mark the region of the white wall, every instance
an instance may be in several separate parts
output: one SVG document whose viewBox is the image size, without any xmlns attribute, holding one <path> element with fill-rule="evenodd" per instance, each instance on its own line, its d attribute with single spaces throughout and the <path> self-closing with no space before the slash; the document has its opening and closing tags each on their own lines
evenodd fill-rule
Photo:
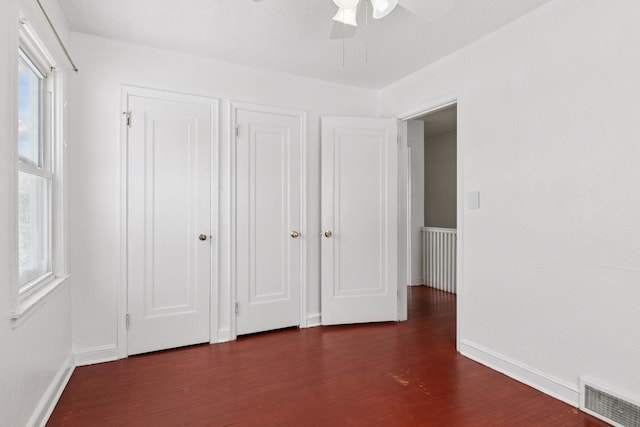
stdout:
<svg viewBox="0 0 640 427">
<path fill-rule="evenodd" d="M 409 120 L 407 123 L 407 143 L 409 150 L 411 193 L 411 276 L 408 282 L 412 285 L 418 285 L 423 284 L 422 269 L 422 239 L 421 230 L 424 225 L 423 221 L 424 217 L 424 198 L 425 194 L 424 185 L 425 181 L 424 174 L 425 165 L 424 160 L 424 122 L 420 120 Z"/>
<path fill-rule="evenodd" d="M 378 98 L 375 92 L 210 60 L 200 57 L 166 51 L 79 34 L 72 34 L 72 51 L 81 71 L 72 82 L 73 115 L 70 178 L 70 202 L 72 213 L 70 262 L 74 277 L 73 304 L 73 342 L 75 351 L 109 349 L 117 346 L 117 294 L 119 275 L 120 104 L 120 84 L 126 84 L 221 98 L 220 200 L 221 250 L 220 262 L 221 306 L 213 311 L 219 316 L 221 329 L 228 328 L 229 275 L 227 247 L 229 239 L 229 214 L 227 201 L 229 196 L 229 159 L 228 99 L 305 110 L 308 114 L 308 306 L 308 315 L 318 314 L 320 310 L 319 266 L 320 246 L 320 179 L 320 117 L 324 115 L 377 115 Z"/>
<path fill-rule="evenodd" d="M 69 283 L 65 284 L 52 298 L 14 328 L 10 317 L 15 308 L 17 269 L 15 218 L 17 207 L 13 186 L 16 178 L 15 151 L 17 136 L 17 52 L 18 11 L 20 7 L 25 11 L 29 21 L 46 41 L 50 42 L 51 36 L 42 17 L 35 8 L 35 0 L 6 0 L 0 7 L 0 322 L 0 426 L 21 426 L 41 421 L 50 407 L 53 396 L 63 377 L 70 372 L 71 340 L 71 312 Z M 66 38 L 66 24 L 55 1 L 42 1 L 62 34 Z"/>
<path fill-rule="evenodd" d="M 382 114 L 400 114 L 454 91 L 460 91 L 460 121 L 463 167 L 463 191 L 480 191 L 480 210 L 463 210 L 462 350 L 575 404 L 578 376 L 586 375 L 640 397 L 640 341 L 638 337 L 640 321 L 640 142 L 640 53 L 640 1 L 562 0 L 553 2 L 460 51 L 381 91 Z"/>
<path fill-rule="evenodd" d="M 457 132 L 453 131 L 435 135 L 426 135 L 424 143 L 424 192 L 425 205 L 424 210 L 424 225 L 432 227 L 456 228 L 457 200 Z"/>
</svg>

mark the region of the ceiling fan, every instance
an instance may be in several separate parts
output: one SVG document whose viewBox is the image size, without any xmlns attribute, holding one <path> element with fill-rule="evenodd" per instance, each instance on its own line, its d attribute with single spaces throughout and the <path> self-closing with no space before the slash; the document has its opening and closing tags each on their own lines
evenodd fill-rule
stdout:
<svg viewBox="0 0 640 427">
<path fill-rule="evenodd" d="M 439 22 L 451 11 L 455 4 L 455 0 L 332 0 L 339 9 L 333 18 L 333 25 L 329 38 L 333 40 L 342 40 L 344 57 L 344 43 L 346 39 L 350 39 L 355 37 L 358 24 L 356 18 L 365 19 L 365 27 L 368 27 L 370 8 L 374 19 L 382 19 L 396 9 L 401 10 L 404 19 L 411 15 L 427 23 Z M 365 51 L 367 51 L 366 32 L 365 30 Z"/>
<path fill-rule="evenodd" d="M 333 19 L 338 22 L 355 27 L 357 27 L 357 11 L 360 0 L 333 0 L 336 5 L 339 9 Z M 398 0 L 362 0 L 365 2 L 369 1 L 373 10 L 373 19 L 380 19 L 388 15 L 398 4 Z"/>
</svg>

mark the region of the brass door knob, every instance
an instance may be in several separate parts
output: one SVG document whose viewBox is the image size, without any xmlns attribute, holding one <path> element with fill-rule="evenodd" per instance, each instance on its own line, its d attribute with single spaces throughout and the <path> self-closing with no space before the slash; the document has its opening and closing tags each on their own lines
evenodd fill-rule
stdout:
<svg viewBox="0 0 640 427">
<path fill-rule="evenodd" d="M 297 231 L 292 231 L 290 235 L 291 235 L 292 238 L 296 238 L 299 237 L 299 232 Z"/>
<path fill-rule="evenodd" d="M 200 234 L 199 236 L 199 240 L 204 241 L 208 238 L 207 237 L 205 234 Z"/>
<path fill-rule="evenodd" d="M 332 231 L 328 230 L 324 232 L 324 236 L 328 238 L 330 238 L 332 235 Z"/>
</svg>

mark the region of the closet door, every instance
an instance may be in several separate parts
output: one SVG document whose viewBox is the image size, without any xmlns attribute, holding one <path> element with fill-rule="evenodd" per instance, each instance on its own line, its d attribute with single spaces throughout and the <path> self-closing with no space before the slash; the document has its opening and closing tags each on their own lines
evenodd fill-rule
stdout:
<svg viewBox="0 0 640 427">
<path fill-rule="evenodd" d="M 127 282 L 128 316 L 127 347 L 129 355 L 205 342 L 210 340 L 211 226 L 211 184 L 212 104 L 188 100 L 178 101 L 175 94 L 145 90 L 144 96 L 128 95 L 129 123 L 127 130 L 127 226 Z"/>
<path fill-rule="evenodd" d="M 322 296 L 322 321 L 324 325 L 398 320 L 397 305 L 397 215 L 398 197 L 397 172 L 398 153 L 397 124 L 395 119 L 325 117 L 322 121 L 322 202 L 321 286 Z"/>
<path fill-rule="evenodd" d="M 303 237 L 301 230 L 301 120 L 298 116 L 238 108 L 236 112 L 236 197 L 235 201 L 236 223 L 236 248 L 235 252 L 236 280 L 236 334 L 240 335 L 300 325 L 300 286 L 301 252 Z"/>
</svg>

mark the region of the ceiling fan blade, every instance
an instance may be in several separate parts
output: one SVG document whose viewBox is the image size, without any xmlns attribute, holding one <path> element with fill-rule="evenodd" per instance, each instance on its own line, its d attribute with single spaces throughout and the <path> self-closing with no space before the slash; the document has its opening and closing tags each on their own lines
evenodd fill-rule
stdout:
<svg viewBox="0 0 640 427">
<path fill-rule="evenodd" d="M 356 33 L 356 27 L 349 25 L 344 24 L 339 22 L 333 21 L 331 32 L 329 38 L 331 40 L 338 40 L 345 39 L 354 38 Z"/>
</svg>

